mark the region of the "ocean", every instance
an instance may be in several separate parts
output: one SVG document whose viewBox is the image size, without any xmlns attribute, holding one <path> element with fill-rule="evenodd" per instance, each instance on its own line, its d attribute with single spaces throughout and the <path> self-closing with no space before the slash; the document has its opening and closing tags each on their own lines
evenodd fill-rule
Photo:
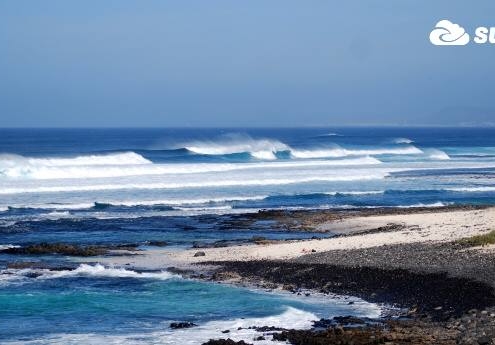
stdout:
<svg viewBox="0 0 495 345">
<path fill-rule="evenodd" d="M 46 242 L 59 242 L 83 245 L 106 245 L 135 244 L 145 251 L 156 241 L 166 241 L 169 248 L 189 248 L 196 243 L 212 243 L 223 240 L 243 242 L 260 235 L 268 239 L 288 239 L 332 236 L 302 231 L 287 231 L 272 226 L 271 222 L 257 222 L 246 228 L 228 223 L 232 216 L 267 209 L 349 209 L 387 207 L 437 207 L 451 205 L 495 205 L 495 128 L 354 128 L 247 129 L 0 129 L 0 249 Z M 381 307 L 355 299 L 353 305 L 345 298 L 300 297 L 185 279 L 168 272 L 140 272 L 118 267 L 105 267 L 95 262 L 85 264 L 60 256 L 11 255 L 0 252 L 0 343 L 79 344 L 83 343 L 132 344 L 200 344 L 212 337 L 221 338 L 221 329 L 271 324 L 308 327 L 312 320 L 340 315 L 379 316 Z M 12 261 L 41 261 L 74 267 L 55 271 L 39 268 L 6 268 Z M 199 326 L 186 330 L 171 330 L 168 325 L 174 321 L 190 321 Z M 256 331 L 245 329 L 229 335 L 251 339 Z"/>
</svg>

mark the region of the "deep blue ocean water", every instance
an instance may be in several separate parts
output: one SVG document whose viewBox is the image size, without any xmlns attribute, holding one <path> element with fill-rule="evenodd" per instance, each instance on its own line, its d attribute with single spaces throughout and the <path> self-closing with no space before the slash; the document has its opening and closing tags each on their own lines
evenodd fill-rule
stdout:
<svg viewBox="0 0 495 345">
<path fill-rule="evenodd" d="M 267 209 L 349 209 L 361 207 L 436 207 L 444 205 L 495 205 L 495 128 L 319 128 L 312 129 L 0 129 L 0 248 L 43 242 L 66 242 L 80 244 L 110 244 L 137 243 L 145 250 L 150 241 L 167 241 L 171 247 L 189 247 L 195 242 L 212 242 L 220 240 L 247 240 L 256 235 L 276 239 L 313 237 L 313 233 L 287 232 L 272 227 L 272 223 L 258 222 L 246 227 L 226 226 L 233 215 Z M 354 313 L 361 315 L 378 313 L 373 306 L 357 303 L 352 307 L 336 302 L 323 304 L 319 301 L 295 300 L 284 296 L 184 280 L 166 273 L 143 273 L 94 265 L 56 274 L 43 270 L 7 270 L 6 263 L 13 260 L 66 260 L 52 257 L 14 257 L 0 253 L 0 342 L 12 341 L 42 343 L 185 343 L 186 333 L 169 331 L 168 322 L 175 320 L 187 320 L 200 324 L 190 343 L 197 343 L 232 322 L 271 322 L 305 322 L 316 317 Z"/>
</svg>

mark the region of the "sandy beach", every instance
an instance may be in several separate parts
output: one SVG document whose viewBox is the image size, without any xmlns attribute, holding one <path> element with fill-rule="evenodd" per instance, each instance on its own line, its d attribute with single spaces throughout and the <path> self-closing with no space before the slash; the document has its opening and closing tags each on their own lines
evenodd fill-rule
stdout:
<svg viewBox="0 0 495 345">
<path fill-rule="evenodd" d="M 131 259 L 124 257 L 112 257 L 103 259 L 108 264 L 120 265 L 128 263 L 137 268 L 156 269 L 172 266 L 183 267 L 202 262 L 263 260 L 284 260 L 297 258 L 310 253 L 341 250 L 362 249 L 396 244 L 419 243 L 435 243 L 448 242 L 485 233 L 495 228 L 495 208 L 481 208 L 477 209 L 439 210 L 435 212 L 411 212 L 407 214 L 396 214 L 374 215 L 341 218 L 334 220 L 311 224 L 311 228 L 321 231 L 333 233 L 337 235 L 331 238 L 277 243 L 270 243 L 212 248 L 191 249 L 179 251 L 166 249 L 151 249 L 142 254 L 137 255 Z M 205 256 L 194 256 L 198 251 L 203 252 Z M 490 251 L 490 247 L 484 247 L 483 251 Z"/>
</svg>

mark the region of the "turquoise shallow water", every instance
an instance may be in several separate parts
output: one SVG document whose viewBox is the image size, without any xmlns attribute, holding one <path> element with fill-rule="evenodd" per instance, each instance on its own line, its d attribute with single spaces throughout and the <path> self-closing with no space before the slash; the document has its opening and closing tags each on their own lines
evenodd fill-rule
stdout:
<svg viewBox="0 0 495 345">
<path fill-rule="evenodd" d="M 246 318 L 264 318 L 283 314 L 290 307 L 321 317 L 328 317 L 345 314 L 372 316 L 380 312 L 378 308 L 359 301 L 349 306 L 347 299 L 323 302 L 322 298 L 312 297 L 297 298 L 293 296 L 263 292 L 212 283 L 206 283 L 182 279 L 169 273 L 139 273 L 117 269 L 105 269 L 101 266 L 88 266 L 84 265 L 74 271 L 49 272 L 45 270 L 9 271 L 15 275 L 3 280 L 0 286 L 0 340 L 48 340 L 51 336 L 69 334 L 117 335 L 133 337 L 137 334 L 146 334 L 152 337 L 154 332 L 161 332 L 169 330 L 169 323 L 173 321 L 190 321 L 202 326 L 211 321 L 223 321 Z M 163 339 L 174 337 L 172 333 L 156 337 Z M 299 317 L 299 322 L 305 321 Z"/>
</svg>

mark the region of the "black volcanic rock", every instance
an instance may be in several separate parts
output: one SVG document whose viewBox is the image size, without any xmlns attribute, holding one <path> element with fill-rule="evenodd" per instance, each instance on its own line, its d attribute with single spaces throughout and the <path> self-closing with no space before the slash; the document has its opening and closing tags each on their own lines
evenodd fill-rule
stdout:
<svg viewBox="0 0 495 345">
<path fill-rule="evenodd" d="M 211 339 L 207 342 L 202 344 L 203 345 L 254 345 L 245 342 L 242 340 L 237 342 L 229 338 L 227 339 L 215 339 L 217 340 Z"/>
<path fill-rule="evenodd" d="M 170 324 L 170 328 L 175 329 L 191 328 L 192 327 L 197 326 L 197 325 L 191 322 L 175 322 Z"/>
</svg>

